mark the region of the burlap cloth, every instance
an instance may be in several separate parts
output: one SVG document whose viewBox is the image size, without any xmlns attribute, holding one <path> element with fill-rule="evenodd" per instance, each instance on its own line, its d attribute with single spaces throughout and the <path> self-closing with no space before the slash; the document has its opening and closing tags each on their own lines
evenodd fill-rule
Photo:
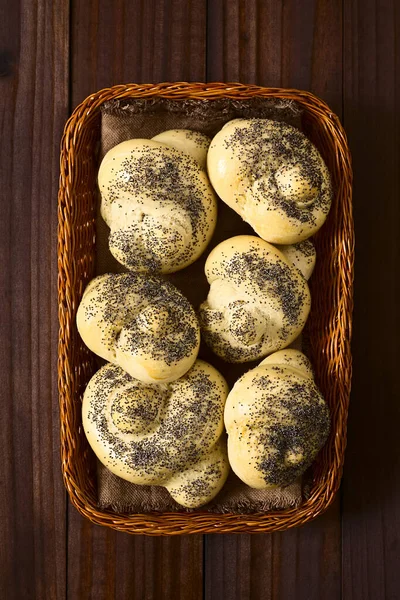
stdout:
<svg viewBox="0 0 400 600">
<path fill-rule="evenodd" d="M 139 99 L 111 101 L 104 104 L 101 116 L 101 140 L 100 153 L 101 157 L 112 147 L 126 139 L 137 138 L 149 138 L 163 131 L 174 128 L 185 128 L 201 131 L 212 137 L 227 121 L 240 117 L 263 117 L 288 122 L 301 128 L 301 113 L 296 103 L 264 99 L 239 100 L 223 99 L 210 101 L 191 100 Z M 99 507 L 127 513 L 165 512 L 183 510 L 171 497 L 166 489 L 158 486 L 141 486 L 130 483 L 116 476 L 98 462 L 97 470 Z M 254 490 L 245 485 L 231 472 L 223 489 L 209 505 L 200 509 L 218 513 L 239 513 L 260 512 L 298 506 L 306 494 L 305 487 L 300 480 L 287 487 L 270 490 Z M 208 286 L 204 273 L 204 264 L 209 251 L 222 240 L 238 234 L 254 234 L 251 228 L 229 207 L 220 201 L 217 227 L 211 243 L 202 257 L 189 267 L 168 277 L 185 295 L 196 308 L 207 296 Z M 111 255 L 108 249 L 108 228 L 98 214 L 97 223 L 97 273 L 120 272 L 125 270 Z M 246 371 L 256 364 L 236 365 L 228 364 L 214 355 L 203 343 L 199 356 L 214 365 L 226 378 L 230 387 Z"/>
</svg>

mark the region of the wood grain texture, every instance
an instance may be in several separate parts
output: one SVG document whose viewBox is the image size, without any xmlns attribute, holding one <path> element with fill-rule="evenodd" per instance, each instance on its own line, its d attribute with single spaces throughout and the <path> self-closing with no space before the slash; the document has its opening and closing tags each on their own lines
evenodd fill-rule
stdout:
<svg viewBox="0 0 400 600">
<path fill-rule="evenodd" d="M 204 80 L 206 64 L 206 1 L 155 0 L 122 1 L 110 2 L 103 0 L 73 0 L 72 5 L 72 48 L 71 96 L 73 107 L 92 92 L 117 83 L 186 80 Z M 196 600 L 202 597 L 203 559 L 203 536 L 162 538 L 132 537 L 95 527 L 86 522 L 69 505 L 68 548 L 68 597 L 72 599 L 89 597 L 97 599 L 152 598 Z"/>
<path fill-rule="evenodd" d="M 315 0 L 279 2 L 255 0 L 219 0 L 209 4 L 207 50 L 207 80 L 236 81 L 265 85 L 308 89 L 325 99 L 341 116 L 342 100 L 342 4 L 336 0 L 322 1 Z M 270 598 L 338 599 L 340 595 L 341 552 L 340 539 L 340 508 L 338 500 L 329 512 L 316 522 L 297 530 L 271 535 L 206 537 L 205 589 L 207 598 L 245 599 Z"/>
<path fill-rule="evenodd" d="M 205 81 L 206 44 L 206 0 L 117 0 L 113 2 L 106 0 L 72 0 L 72 103 L 74 107 L 93 91 L 116 84 L 170 81 Z"/>
<path fill-rule="evenodd" d="M 352 0 L 345 4 L 344 120 L 353 154 L 355 180 L 354 203 L 356 230 L 356 258 L 354 340 L 353 346 L 354 364 L 353 392 L 350 408 L 348 445 L 343 486 L 343 599 L 351 600 L 397 599 L 400 594 L 400 443 L 399 432 L 400 412 L 398 374 L 400 355 L 398 339 L 400 324 L 398 305 L 400 273 L 400 249 L 399 245 L 400 199 L 400 5 L 394 0 L 360 2 Z"/>
<path fill-rule="evenodd" d="M 206 536 L 205 549 L 205 596 L 207 600 L 268 600 L 277 598 L 286 600 L 335 600 L 340 598 L 341 575 L 340 530 L 340 504 L 338 499 L 327 512 L 317 520 L 301 528 L 273 534 Z"/>
<path fill-rule="evenodd" d="M 215 0 L 209 3 L 207 49 L 207 81 L 237 81 L 273 87 L 290 87 L 309 90 L 326 100 L 337 114 L 341 114 L 342 102 L 342 0 L 288 0 L 282 3 L 271 0 Z"/>
<path fill-rule="evenodd" d="M 43 598 L 64 598 L 66 591 L 66 506 L 60 466 L 58 398 L 57 393 L 57 286 L 56 257 L 59 142 L 68 110 L 68 4 L 60 1 L 41 0 L 35 3 L 24 0 L 12 3 L 2 0 L 0 29 L 2 43 L 0 93 L 1 115 L 1 194 L 0 245 L 1 267 L 0 354 L 1 432 L 0 543 L 1 596 L 8 599 Z"/>
<path fill-rule="evenodd" d="M 131 599 L 200 600 L 202 596 L 202 554 L 201 535 L 196 539 L 189 536 L 150 538 L 143 536 L 131 536 L 93 525 L 83 519 L 74 511 L 70 516 L 70 529 L 68 550 L 69 562 L 68 599 L 118 600 Z"/>
</svg>

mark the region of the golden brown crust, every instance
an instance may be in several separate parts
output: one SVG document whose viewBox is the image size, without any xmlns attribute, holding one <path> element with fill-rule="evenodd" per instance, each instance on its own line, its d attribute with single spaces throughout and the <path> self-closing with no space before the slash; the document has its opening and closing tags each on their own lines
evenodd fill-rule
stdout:
<svg viewBox="0 0 400 600">
<path fill-rule="evenodd" d="M 257 359 L 288 345 L 299 335 L 306 321 L 310 307 L 310 295 L 307 283 L 297 268 L 292 265 L 278 249 L 261 239 L 253 236 L 238 236 L 224 241 L 211 252 L 206 262 L 205 269 L 210 288 L 207 300 L 200 307 L 200 322 L 205 340 L 216 354 L 230 362 L 245 362 Z"/>
<path fill-rule="evenodd" d="M 278 244 L 290 244 L 299 242 L 311 236 L 322 226 L 330 209 L 332 190 L 329 172 L 319 152 L 306 136 L 296 128 L 286 123 L 265 119 L 237 119 L 226 124 L 211 142 L 207 161 L 209 177 L 214 188 L 223 201 L 242 216 L 264 240 Z"/>
<path fill-rule="evenodd" d="M 132 376 L 144 382 L 167 382 L 179 378 L 192 366 L 198 354 L 200 339 L 199 325 L 194 311 L 189 302 L 174 285 L 157 277 L 131 273 L 101 275 L 91 282 L 85 292 L 77 312 L 77 324 L 81 337 L 89 348 L 104 359 L 119 365 Z"/>
<path fill-rule="evenodd" d="M 205 171 L 193 156 L 157 141 L 142 139 L 133 139 L 118 144 L 106 154 L 100 166 L 98 180 L 101 197 L 101 214 L 110 228 L 109 244 L 110 250 L 117 260 L 130 269 L 141 272 L 168 273 L 182 269 L 196 260 L 204 250 L 212 235 L 216 224 L 216 199 Z"/>
<path fill-rule="evenodd" d="M 290 262 L 299 269 L 305 279 L 309 280 L 315 267 L 316 261 L 316 250 L 311 238 L 295 244 L 287 245 L 278 245 L 276 246 L 288 260 Z"/>
<path fill-rule="evenodd" d="M 228 463 L 226 455 L 226 441 L 223 436 L 223 412 L 228 389 L 224 378 L 208 363 L 198 360 L 185 376 L 169 384 L 145 384 L 134 379 L 116 365 L 106 364 L 91 379 L 85 391 L 82 412 L 84 430 L 90 444 L 101 462 L 117 475 L 137 484 L 164 485 L 178 503 L 188 507 L 197 507 L 207 502 L 218 493 L 226 479 L 228 471 Z"/>
<path fill-rule="evenodd" d="M 294 482 L 310 465 L 328 437 L 330 419 L 327 406 L 313 379 L 311 366 L 307 358 L 299 351 L 287 349 L 271 355 L 256 368 L 249 371 L 238 380 L 228 396 L 225 408 L 225 424 L 228 435 L 228 455 L 231 466 L 235 473 L 249 486 L 260 489 L 287 485 Z"/>
</svg>

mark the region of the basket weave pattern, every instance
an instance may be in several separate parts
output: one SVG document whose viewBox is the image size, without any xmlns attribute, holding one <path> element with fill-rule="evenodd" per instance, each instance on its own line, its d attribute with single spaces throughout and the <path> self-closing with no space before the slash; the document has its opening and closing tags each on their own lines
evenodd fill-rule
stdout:
<svg viewBox="0 0 400 600">
<path fill-rule="evenodd" d="M 325 103 L 308 92 L 237 84 L 167 83 L 156 85 L 122 85 L 102 90 L 90 96 L 76 108 L 66 125 L 62 141 L 60 165 L 61 170 L 58 203 L 58 269 L 59 325 L 58 372 L 61 430 L 62 470 L 65 484 L 72 502 L 79 512 L 93 522 L 131 533 L 157 535 L 190 533 L 233 532 L 272 532 L 300 525 L 316 517 L 330 505 L 340 484 L 346 440 L 346 428 L 351 377 L 351 325 L 353 302 L 354 235 L 351 198 L 352 188 L 352 172 L 346 136 L 338 119 Z M 330 407 L 332 423 L 330 436 L 313 467 L 313 478 L 309 497 L 300 507 L 261 514 L 216 514 L 200 511 L 193 513 L 159 513 L 128 515 L 97 509 L 93 456 L 82 431 L 81 416 L 82 393 L 95 368 L 93 358 L 80 339 L 75 324 L 75 315 L 85 286 L 94 275 L 97 164 L 94 151 L 100 136 L 99 109 L 104 102 L 112 99 L 152 97 L 210 99 L 224 98 L 247 99 L 254 97 L 277 98 L 296 101 L 304 111 L 303 124 L 305 132 L 320 150 L 331 172 L 335 194 L 328 220 L 315 239 L 318 257 L 316 269 L 311 282 L 312 308 L 308 323 L 311 357 L 315 368 L 317 381 Z"/>
</svg>

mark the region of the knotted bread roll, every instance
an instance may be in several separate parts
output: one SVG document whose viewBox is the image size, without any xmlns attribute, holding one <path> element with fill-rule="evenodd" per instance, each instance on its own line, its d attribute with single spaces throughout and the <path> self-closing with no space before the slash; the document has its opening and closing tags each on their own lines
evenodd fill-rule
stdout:
<svg viewBox="0 0 400 600">
<path fill-rule="evenodd" d="M 136 484 L 165 486 L 178 503 L 186 507 L 198 507 L 210 501 L 221 489 L 228 475 L 229 467 L 226 452 L 226 441 L 223 431 L 223 412 L 228 389 L 224 378 L 209 364 L 198 359 L 189 371 L 180 379 L 168 384 L 145 384 L 131 377 L 117 365 L 106 364 L 91 379 L 84 394 L 82 409 L 84 430 L 90 445 L 101 462 L 116 475 Z"/>
<path fill-rule="evenodd" d="M 312 241 L 308 239 L 296 244 L 286 245 L 278 245 L 276 246 L 285 257 L 290 262 L 299 269 L 305 279 L 309 280 L 315 267 L 316 261 L 316 252 L 315 247 Z"/>
<path fill-rule="evenodd" d="M 198 162 L 203 169 L 206 169 L 207 158 L 207 154 L 211 139 L 204 134 L 196 131 L 184 129 L 176 129 L 165 131 L 153 137 L 152 140 L 163 143 L 163 144 L 190 155 Z"/>
<path fill-rule="evenodd" d="M 77 324 L 80 335 L 88 348 L 104 359 L 120 366 L 132 376 L 144 382 L 169 382 L 182 376 L 193 364 L 198 354 L 200 339 L 199 327 L 195 312 L 187 299 L 172 284 L 157 277 L 131 273 L 102 275 L 92 280 L 85 291 L 77 313 Z"/>
<path fill-rule="evenodd" d="M 307 283 L 297 268 L 290 263 L 280 251 L 270 244 L 259 238 L 252 236 L 237 236 L 224 241 L 214 248 L 208 257 L 205 266 L 205 271 L 210 287 L 207 299 L 200 307 L 200 322 L 205 340 L 214 352 L 229 362 L 245 362 L 257 359 L 288 345 L 299 335 L 307 319 L 310 308 L 310 295 Z"/>
<path fill-rule="evenodd" d="M 214 188 L 223 201 L 240 215 L 264 239 L 272 243 L 289 244 L 299 242 L 313 235 L 324 223 L 330 208 L 332 192 L 329 172 L 319 152 L 307 137 L 297 129 L 285 123 L 264 119 L 237 119 L 227 123 L 213 139 L 209 149 L 207 161 L 209 177 Z"/>
<path fill-rule="evenodd" d="M 228 455 L 231 467 L 238 477 L 250 487 L 261 489 L 287 485 L 294 482 L 310 465 L 327 439 L 330 421 L 328 408 L 313 379 L 312 368 L 307 358 L 299 351 L 287 349 L 275 353 L 263 360 L 258 367 L 249 371 L 238 380 L 229 394 L 225 409 L 225 424 L 228 435 Z"/>
<path fill-rule="evenodd" d="M 205 151 L 204 146 L 196 152 L 195 140 L 188 140 L 188 151 L 184 152 L 157 141 L 142 139 L 133 139 L 119 144 L 110 150 L 103 159 L 99 169 L 98 180 L 101 197 L 101 213 L 110 230 L 109 247 L 115 258 L 129 269 L 141 272 L 170 273 L 184 268 L 196 260 L 205 249 L 213 233 L 216 222 L 217 207 L 216 198 L 205 171 L 194 157 L 193 152 L 201 161 Z M 175 138 L 173 144 L 182 143 L 181 137 Z"/>
</svg>

